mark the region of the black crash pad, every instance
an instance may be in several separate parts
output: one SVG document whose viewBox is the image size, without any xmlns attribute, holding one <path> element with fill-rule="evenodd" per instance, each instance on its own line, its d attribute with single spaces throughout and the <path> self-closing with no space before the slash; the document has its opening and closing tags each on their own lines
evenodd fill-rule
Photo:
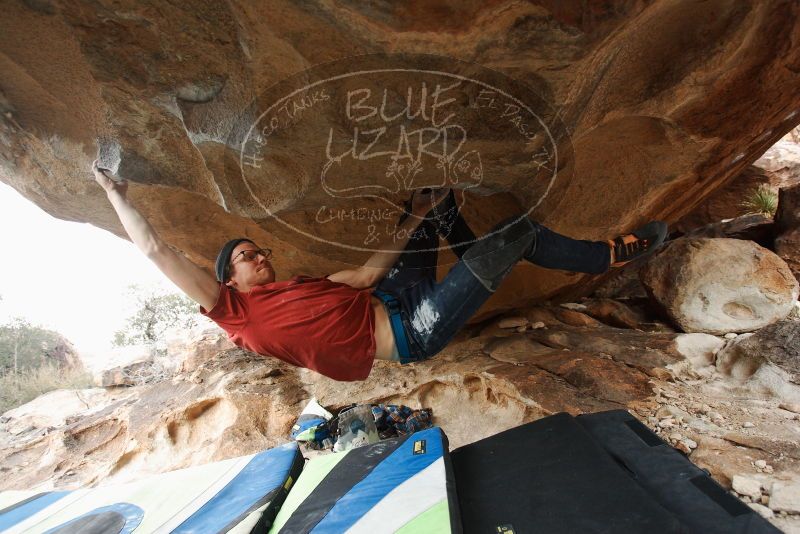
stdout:
<svg viewBox="0 0 800 534">
<path fill-rule="evenodd" d="M 781 532 L 723 489 L 706 474 L 624 410 L 573 417 L 563 412 L 498 434 L 455 450 L 451 454 L 464 532 L 508 534 L 537 533 L 703 533 L 728 532 L 744 534 Z"/>
<path fill-rule="evenodd" d="M 692 531 L 712 534 L 777 533 L 781 532 L 737 498 L 730 494 L 704 471 L 696 466 L 683 454 L 666 443 L 625 410 L 612 411 L 578 416 L 576 419 L 628 473 L 655 500 L 674 515 Z"/>
<path fill-rule="evenodd" d="M 562 413 L 532 422 L 454 450 L 451 454 L 464 533 L 623 533 L 678 533 L 687 531 L 677 519 L 649 496 L 646 491 L 636 484 L 572 416 Z"/>
</svg>

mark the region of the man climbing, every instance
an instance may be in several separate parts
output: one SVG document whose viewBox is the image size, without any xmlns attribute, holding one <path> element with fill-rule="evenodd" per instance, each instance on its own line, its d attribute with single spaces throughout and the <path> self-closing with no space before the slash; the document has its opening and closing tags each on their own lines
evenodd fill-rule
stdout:
<svg viewBox="0 0 800 534">
<path fill-rule="evenodd" d="M 517 262 L 523 259 L 547 268 L 599 274 L 652 252 L 666 239 L 667 224 L 657 221 L 610 241 L 582 241 L 560 235 L 522 215 L 498 223 L 485 237 L 478 240 L 460 215 L 452 190 L 416 191 L 401 218 L 397 234 L 406 236 L 374 254 L 359 268 L 340 271 L 323 278 L 300 276 L 278 282 L 270 260 L 272 252 L 245 238 L 232 239 L 222 247 L 215 265 L 215 278 L 169 247 L 127 199 L 127 181 L 110 178 L 95 162 L 92 169 L 97 182 L 103 187 L 132 242 L 189 297 L 201 305 L 201 312 L 220 325 L 236 345 L 343 381 L 366 380 L 375 358 L 408 363 L 428 359 L 440 351 L 489 297 Z M 438 237 L 446 238 L 459 259 L 440 283 L 436 283 Z"/>
</svg>

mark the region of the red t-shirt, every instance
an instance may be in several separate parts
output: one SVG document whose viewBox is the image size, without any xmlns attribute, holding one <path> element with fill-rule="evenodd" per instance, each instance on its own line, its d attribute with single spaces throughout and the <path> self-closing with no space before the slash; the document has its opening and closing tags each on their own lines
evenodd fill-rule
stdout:
<svg viewBox="0 0 800 534">
<path fill-rule="evenodd" d="M 370 298 L 371 289 L 361 290 L 323 278 L 296 276 L 289 280 L 257 286 L 246 293 L 235 291 L 221 283 L 218 299 L 210 311 L 200 308 L 201 312 L 221 326 L 236 345 L 263 355 L 273 356 L 291 364 L 313 370 L 336 380 L 353 381 L 366 379 L 371 371 L 376 349 L 374 330 L 375 321 Z"/>
</svg>

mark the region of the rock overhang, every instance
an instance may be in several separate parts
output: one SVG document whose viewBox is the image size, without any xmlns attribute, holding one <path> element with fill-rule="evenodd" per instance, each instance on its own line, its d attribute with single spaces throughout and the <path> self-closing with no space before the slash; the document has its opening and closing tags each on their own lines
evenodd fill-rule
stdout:
<svg viewBox="0 0 800 534">
<path fill-rule="evenodd" d="M 570 236 L 602 240 L 653 217 L 674 221 L 760 156 L 774 141 L 799 122 L 800 92 L 785 89 L 800 84 L 796 70 L 800 53 L 784 45 L 799 33 L 795 5 L 777 1 L 750 4 L 719 0 L 700 7 L 667 2 L 644 6 L 613 1 L 576 8 L 544 2 L 534 5 L 464 7 L 445 17 L 423 17 L 417 8 L 272 4 L 268 19 L 253 6 L 236 4 L 151 8 L 134 4 L 99 8 L 82 3 L 68 9 L 57 1 L 9 5 L 0 41 L 5 77 L 0 83 L 2 114 L 0 125 L 0 178 L 55 216 L 91 223 L 123 236 L 120 225 L 88 172 L 90 162 L 104 146 L 119 147 L 119 172 L 133 181 L 130 196 L 166 241 L 209 269 L 220 245 L 232 235 L 247 235 L 274 248 L 279 274 L 320 274 L 363 261 L 369 253 L 360 234 L 377 216 L 384 223 L 396 215 L 401 194 L 392 185 L 406 183 L 414 165 L 389 170 L 385 160 L 371 168 L 352 161 L 326 184 L 319 179 L 324 135 L 310 144 L 307 131 L 337 130 L 343 155 L 358 119 L 375 108 L 380 115 L 381 84 L 402 103 L 404 81 L 421 88 L 418 78 L 373 79 L 370 85 L 352 85 L 349 90 L 373 89 L 357 113 L 347 117 L 347 97 L 326 113 L 317 113 L 322 93 L 302 95 L 299 106 L 313 124 L 273 138 L 273 150 L 257 181 L 229 170 L 242 168 L 241 142 L 268 104 L 254 107 L 264 95 L 317 70 L 360 57 L 367 69 L 387 68 L 388 62 L 364 59 L 378 55 L 450 58 L 448 74 L 484 72 L 524 88 L 526 103 L 542 101 L 539 115 L 547 125 L 558 123 L 551 148 L 562 150 L 548 194 L 530 156 L 548 145 L 537 138 L 516 142 L 492 133 L 491 125 L 504 119 L 505 108 L 475 116 L 470 133 L 480 157 L 449 162 L 465 172 L 454 185 L 467 191 L 463 212 L 479 234 L 510 214 L 538 203 L 535 218 Z M 581 291 L 586 279 L 522 265 L 492 305 Z M 397 147 L 407 139 L 412 155 L 431 138 L 409 136 L 418 126 L 383 123 Z M 368 180 L 361 190 L 382 194 L 354 199 L 341 194 L 353 173 Z M 481 184 L 468 188 L 472 169 L 483 168 Z M 463 91 L 466 104 L 478 102 L 479 92 Z M 432 4 L 421 11 L 438 14 L 446 5 Z M 405 63 L 420 70 L 424 59 Z M 382 125 L 360 120 L 371 131 Z M 356 226 L 345 218 L 367 217 Z M 454 261 L 443 251 L 442 264 Z"/>
</svg>

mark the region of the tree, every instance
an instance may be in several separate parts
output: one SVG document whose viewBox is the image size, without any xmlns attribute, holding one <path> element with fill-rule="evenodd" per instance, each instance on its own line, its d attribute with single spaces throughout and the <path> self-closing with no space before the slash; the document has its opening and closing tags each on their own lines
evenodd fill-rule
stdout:
<svg viewBox="0 0 800 534">
<path fill-rule="evenodd" d="M 63 336 L 57 332 L 34 325 L 21 318 L 16 318 L 4 325 L 0 325 L 0 413 L 25 403 L 48 391 L 59 389 L 82 389 L 92 386 L 92 375 L 86 372 L 78 355 L 71 343 Z"/>
<path fill-rule="evenodd" d="M 153 346 L 160 346 L 164 344 L 167 330 L 174 327 L 189 329 L 197 325 L 201 317 L 196 304 L 189 298 L 181 294 L 173 293 L 161 294 L 132 285 L 128 289 L 137 301 L 137 309 L 126 321 L 126 326 L 114 334 L 113 345 L 120 346 L 138 344 L 143 344 Z"/>
<path fill-rule="evenodd" d="M 42 327 L 33 325 L 23 318 L 16 317 L 4 325 L 0 325 L 0 370 L 3 374 L 12 373 L 16 376 L 20 373 L 29 370 L 36 369 L 48 364 L 52 364 L 58 367 L 81 367 L 82 365 L 71 343 L 59 333 Z"/>
</svg>

